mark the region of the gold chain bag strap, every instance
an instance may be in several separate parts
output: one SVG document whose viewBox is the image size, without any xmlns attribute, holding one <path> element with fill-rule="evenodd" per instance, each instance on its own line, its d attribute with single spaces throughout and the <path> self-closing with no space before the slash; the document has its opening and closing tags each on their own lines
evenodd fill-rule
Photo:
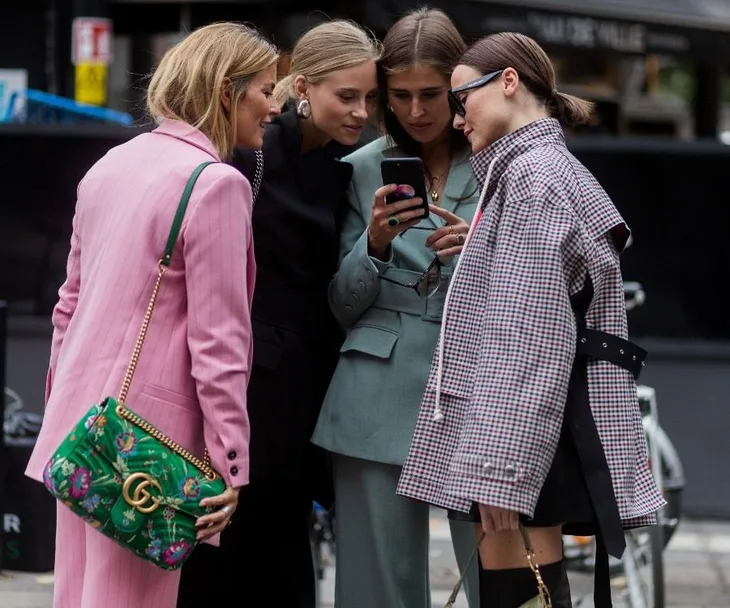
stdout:
<svg viewBox="0 0 730 608">
<path fill-rule="evenodd" d="M 517 608 L 552 608 L 552 603 L 548 589 L 543 580 L 535 556 L 529 536 L 522 523 L 519 523 L 519 529 L 523 542 L 526 551 L 526 555 L 529 566 L 536 578 L 538 590 L 538 595 Z M 466 566 L 452 592 L 444 608 L 453 608 L 459 592 L 463 584 L 464 579 L 470 567 L 477 555 L 480 547 L 486 535 L 483 531 Z"/>
<path fill-rule="evenodd" d="M 202 461 L 131 409 L 126 401 L 164 276 L 170 265 L 174 248 L 193 187 L 202 170 L 214 161 L 199 164 L 188 180 L 174 218 L 163 256 L 159 259 L 156 279 L 117 399 L 110 396 L 90 408 L 65 439 L 46 465 L 43 477 L 46 487 L 62 503 L 96 530 L 142 558 L 163 569 L 174 570 L 181 567 L 197 544 L 196 520 L 211 509 L 199 506 L 202 499 L 218 495 L 225 491 L 225 482 L 212 467 L 207 453 Z"/>
</svg>

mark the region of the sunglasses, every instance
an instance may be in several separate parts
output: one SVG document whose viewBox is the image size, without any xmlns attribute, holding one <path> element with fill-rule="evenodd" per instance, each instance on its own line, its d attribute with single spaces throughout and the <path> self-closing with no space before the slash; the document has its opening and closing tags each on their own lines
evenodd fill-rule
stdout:
<svg viewBox="0 0 730 608">
<path fill-rule="evenodd" d="M 380 279 L 395 285 L 412 289 L 421 297 L 430 298 L 440 289 L 442 276 L 441 269 L 444 265 L 436 255 L 430 264 L 417 280 L 408 283 L 404 283 L 387 277 L 383 275 L 379 275 Z M 436 231 L 434 227 L 421 226 L 415 225 L 399 233 L 397 238 L 403 238 L 407 232 L 412 230 L 429 231 Z"/>
<path fill-rule="evenodd" d="M 436 256 L 419 278 L 411 282 L 407 283 L 400 282 L 382 275 L 378 275 L 380 279 L 389 283 L 412 289 L 421 297 L 430 298 L 439 290 L 441 283 L 441 269 L 443 265 L 438 257 Z"/>
<path fill-rule="evenodd" d="M 500 75 L 505 70 L 499 70 L 488 74 L 454 89 L 448 89 L 447 96 L 450 108 L 453 114 L 464 118 L 466 113 L 465 107 L 462 101 L 458 96 L 461 93 L 483 87 Z"/>
</svg>

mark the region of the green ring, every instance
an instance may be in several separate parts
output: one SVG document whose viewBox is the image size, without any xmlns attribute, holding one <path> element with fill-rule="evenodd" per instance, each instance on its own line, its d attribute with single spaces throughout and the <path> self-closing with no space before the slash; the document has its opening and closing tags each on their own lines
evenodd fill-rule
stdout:
<svg viewBox="0 0 730 608">
<path fill-rule="evenodd" d="M 388 225 L 391 227 L 395 227 L 399 225 L 400 221 L 395 215 L 389 217 L 388 221 Z"/>
</svg>

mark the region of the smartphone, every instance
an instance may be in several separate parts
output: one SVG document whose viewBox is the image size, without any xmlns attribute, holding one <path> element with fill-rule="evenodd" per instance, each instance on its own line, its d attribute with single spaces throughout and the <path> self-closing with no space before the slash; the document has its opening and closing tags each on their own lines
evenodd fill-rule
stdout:
<svg viewBox="0 0 730 608">
<path fill-rule="evenodd" d="M 421 198 L 423 203 L 411 209 L 421 208 L 423 212 L 422 218 L 427 218 L 429 214 L 428 200 L 426 188 L 424 167 L 421 159 L 417 157 L 403 157 L 401 158 L 387 158 L 381 161 L 381 171 L 383 184 L 396 184 L 402 186 L 410 186 L 410 188 L 392 193 L 386 197 L 386 203 L 390 203 L 411 198 Z"/>
</svg>

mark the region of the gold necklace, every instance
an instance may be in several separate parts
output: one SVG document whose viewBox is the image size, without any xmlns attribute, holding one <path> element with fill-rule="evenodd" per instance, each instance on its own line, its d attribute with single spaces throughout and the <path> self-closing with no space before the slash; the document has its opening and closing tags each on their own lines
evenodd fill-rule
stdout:
<svg viewBox="0 0 730 608">
<path fill-rule="evenodd" d="M 429 183 L 430 194 L 433 201 L 437 203 L 440 197 L 439 189 L 438 184 L 442 178 L 448 174 L 448 169 L 440 176 L 432 176 L 428 170 L 426 170 L 427 176 Z"/>
</svg>

